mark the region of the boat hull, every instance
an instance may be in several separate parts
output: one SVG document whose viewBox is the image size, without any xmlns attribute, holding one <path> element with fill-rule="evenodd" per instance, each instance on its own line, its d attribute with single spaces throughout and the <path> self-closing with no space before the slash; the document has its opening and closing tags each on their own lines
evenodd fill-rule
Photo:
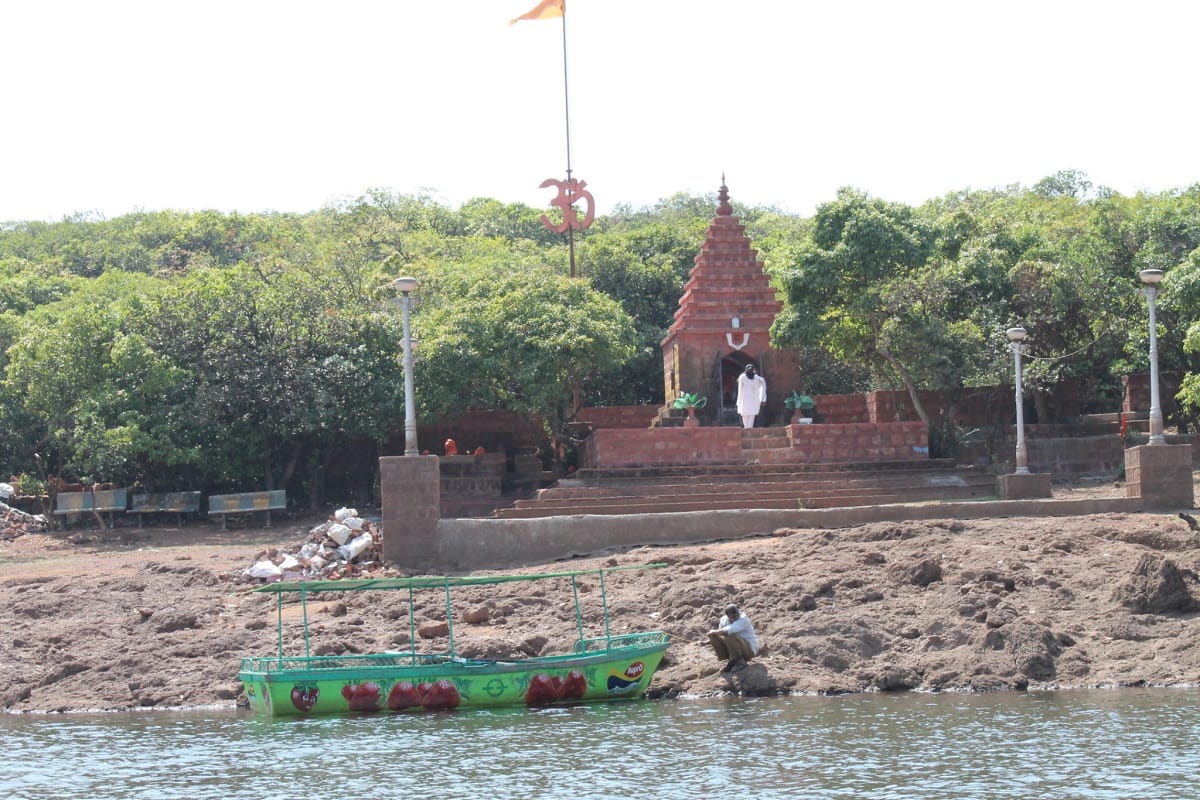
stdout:
<svg viewBox="0 0 1200 800">
<path fill-rule="evenodd" d="M 252 712 L 278 717 L 355 712 L 413 712 L 510 706 L 540 707 L 555 704 L 642 698 L 667 646 L 665 634 L 659 640 L 601 651 L 509 661 L 478 660 L 404 653 L 390 653 L 365 656 L 245 659 L 239 672 Z"/>
</svg>

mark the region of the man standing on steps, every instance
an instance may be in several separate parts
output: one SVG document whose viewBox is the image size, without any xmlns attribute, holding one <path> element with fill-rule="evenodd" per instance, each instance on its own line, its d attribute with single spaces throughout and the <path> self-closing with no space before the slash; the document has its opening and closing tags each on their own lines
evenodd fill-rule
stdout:
<svg viewBox="0 0 1200 800">
<path fill-rule="evenodd" d="M 728 605 L 719 623 L 717 628 L 708 632 L 709 641 L 719 658 L 728 660 L 721 672 L 726 673 L 740 671 L 757 652 L 758 646 L 755 631 L 748 617 L 742 614 L 736 605 Z"/>
<path fill-rule="evenodd" d="M 765 379 L 756 373 L 756 368 L 751 364 L 747 364 L 743 373 L 737 379 L 737 410 L 742 419 L 743 427 L 748 429 L 754 427 L 755 418 L 767 401 L 767 389 Z"/>
</svg>

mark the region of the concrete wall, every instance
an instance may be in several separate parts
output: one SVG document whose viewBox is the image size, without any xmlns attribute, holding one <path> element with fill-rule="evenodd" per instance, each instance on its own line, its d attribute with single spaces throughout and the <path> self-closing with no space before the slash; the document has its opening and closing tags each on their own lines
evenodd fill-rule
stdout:
<svg viewBox="0 0 1200 800">
<path fill-rule="evenodd" d="M 1105 513 L 1132 513 L 1144 510 L 1141 497 L 1079 500 L 1022 500 L 851 507 L 829 509 L 749 510 L 630 515 L 583 515 L 527 519 L 467 519 L 441 520 L 437 532 L 440 570 L 451 573 L 527 566 L 638 546 L 689 544 L 769 535 L 780 528 L 815 529 L 854 526 L 871 522 L 929 519 L 968 519 L 1013 516 L 1068 516 Z M 647 552 L 647 560 L 653 560 L 654 552 Z"/>
</svg>

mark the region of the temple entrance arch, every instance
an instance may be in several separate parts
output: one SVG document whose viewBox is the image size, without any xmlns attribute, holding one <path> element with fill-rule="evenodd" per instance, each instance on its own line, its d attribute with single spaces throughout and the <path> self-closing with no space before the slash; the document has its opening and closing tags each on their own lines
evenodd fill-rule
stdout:
<svg viewBox="0 0 1200 800">
<path fill-rule="evenodd" d="M 746 365 L 753 365 L 757 371 L 761 374 L 763 370 L 760 361 L 740 351 L 734 351 L 722 357 L 719 364 L 719 385 L 721 386 L 719 415 L 718 420 L 718 425 L 741 425 L 741 418 L 737 411 L 737 379 L 744 372 Z M 761 420 L 756 420 L 756 424 L 761 425 Z"/>
</svg>

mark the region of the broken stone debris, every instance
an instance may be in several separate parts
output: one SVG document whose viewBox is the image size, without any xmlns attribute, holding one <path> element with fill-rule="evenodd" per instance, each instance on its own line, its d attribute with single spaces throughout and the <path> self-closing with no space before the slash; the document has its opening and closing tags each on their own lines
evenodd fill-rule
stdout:
<svg viewBox="0 0 1200 800">
<path fill-rule="evenodd" d="M 285 551 L 273 548 L 258 554 L 253 565 L 241 572 L 241 579 L 246 582 L 266 583 L 284 580 L 315 579 L 333 579 L 360 574 L 382 565 L 381 556 L 382 540 L 378 524 L 361 518 L 356 509 L 343 507 L 337 510 L 332 518 L 311 529 L 307 539 L 294 548 Z"/>
<path fill-rule="evenodd" d="M 27 513 L 0 501 L 0 540 L 10 541 L 27 533 L 42 532 L 49 529 L 45 515 Z M 0 484 L 1 487 L 8 484 Z"/>
</svg>

